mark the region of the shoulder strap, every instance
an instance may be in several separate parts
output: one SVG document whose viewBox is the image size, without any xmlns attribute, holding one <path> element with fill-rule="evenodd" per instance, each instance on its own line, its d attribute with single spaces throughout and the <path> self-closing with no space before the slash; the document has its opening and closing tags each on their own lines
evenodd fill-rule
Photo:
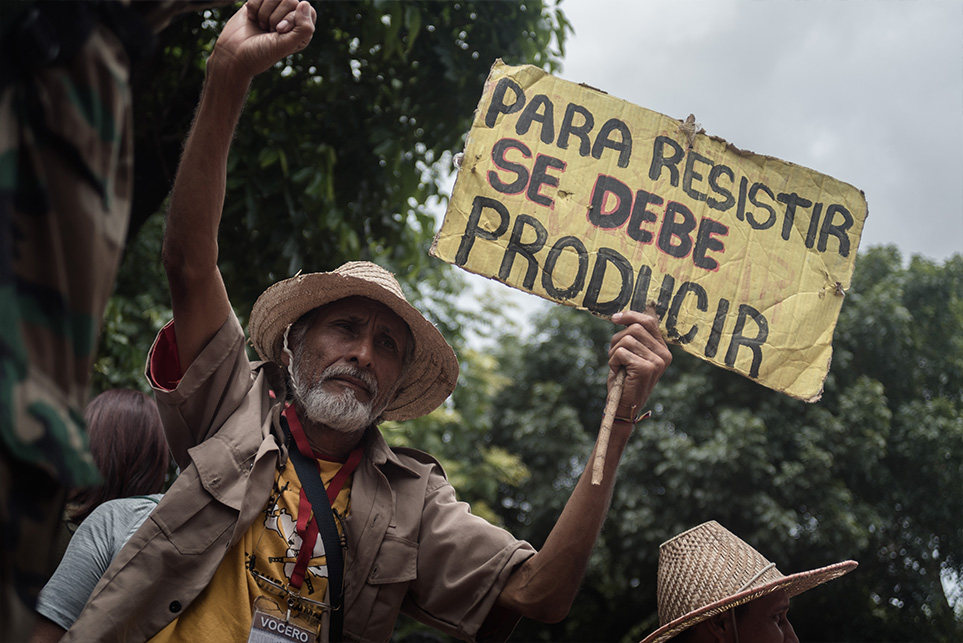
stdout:
<svg viewBox="0 0 963 643">
<path fill-rule="evenodd" d="M 327 562 L 329 595 L 333 608 L 330 614 L 329 640 L 333 642 L 342 640 L 343 620 L 344 615 L 342 591 L 342 584 L 344 565 L 340 536 L 334 520 L 333 511 L 322 481 L 318 473 L 316 464 L 307 458 L 292 442 L 287 419 L 282 413 L 281 421 L 289 447 L 289 459 L 293 463 L 300 482 L 313 508 L 315 518 L 324 547 Z"/>
</svg>

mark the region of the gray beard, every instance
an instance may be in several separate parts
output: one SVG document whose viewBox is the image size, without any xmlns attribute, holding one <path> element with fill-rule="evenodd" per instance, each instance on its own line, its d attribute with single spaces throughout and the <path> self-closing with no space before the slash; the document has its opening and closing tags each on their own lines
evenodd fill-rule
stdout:
<svg viewBox="0 0 963 643">
<path fill-rule="evenodd" d="M 317 382 L 305 384 L 301 375 L 300 365 L 296 359 L 292 373 L 292 392 L 295 400 L 303 411 L 307 419 L 342 433 L 355 433 L 366 428 L 376 420 L 383 410 L 373 408 L 372 403 L 377 395 L 377 382 L 364 370 L 345 364 L 334 364 L 326 368 Z M 323 385 L 326 380 L 342 374 L 350 375 L 364 382 L 371 394 L 371 401 L 365 402 L 358 400 L 353 390 L 348 388 L 337 394 L 324 390 Z"/>
</svg>

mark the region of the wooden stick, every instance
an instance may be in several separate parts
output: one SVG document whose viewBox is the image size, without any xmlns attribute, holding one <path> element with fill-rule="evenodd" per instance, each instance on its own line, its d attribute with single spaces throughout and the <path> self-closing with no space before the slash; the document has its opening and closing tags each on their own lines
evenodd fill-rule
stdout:
<svg viewBox="0 0 963 643">
<path fill-rule="evenodd" d="M 621 367 L 615 378 L 607 396 L 598 438 L 592 476 L 592 485 L 600 485 L 603 478 L 604 464 L 612 425 L 619 401 L 620 401 L 626 375 L 626 369 Z"/>
</svg>

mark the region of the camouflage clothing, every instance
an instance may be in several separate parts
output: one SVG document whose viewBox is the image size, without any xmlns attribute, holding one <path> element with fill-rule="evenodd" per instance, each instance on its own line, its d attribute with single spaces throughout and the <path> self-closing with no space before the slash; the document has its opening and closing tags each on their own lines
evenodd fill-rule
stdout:
<svg viewBox="0 0 963 643">
<path fill-rule="evenodd" d="M 88 449 L 83 416 L 101 319 L 113 286 L 125 237 L 131 205 L 133 135 L 127 54 L 111 31 L 97 24 L 77 54 L 63 63 L 31 70 L 27 76 L 0 89 L 0 384 L 0 471 L 4 484 L 0 507 L 0 529 L 4 535 L 2 556 L 3 610 L 12 622 L 0 624 L 0 634 L 20 630 L 30 615 L 17 619 L 17 600 L 31 609 L 52 568 L 52 545 L 68 488 L 96 483 L 100 476 Z"/>
<path fill-rule="evenodd" d="M 153 35 L 184 2 L 140 4 L 137 16 L 119 3 L 20 3 L 0 11 L 3 49 L 0 55 L 0 535 L 0 640 L 24 640 L 30 632 L 36 598 L 52 570 L 56 554 L 55 541 L 68 488 L 96 484 L 100 476 L 88 449 L 83 416 L 102 317 L 113 287 L 128 227 L 133 179 L 133 141 L 129 52 L 150 45 Z"/>
<path fill-rule="evenodd" d="M 38 70 L 26 84 L 7 87 L 0 97 L 0 183 L 4 253 L 0 270 L 0 360 L 0 394 L 5 401 L 0 426 L 3 447 L 15 458 L 37 465 L 59 481 L 70 486 L 95 483 L 99 476 L 87 449 L 82 417 L 101 318 L 113 285 L 129 218 L 132 176 L 132 130 L 126 53 L 109 31 L 99 26 L 91 35 L 83 50 L 68 64 Z"/>
</svg>

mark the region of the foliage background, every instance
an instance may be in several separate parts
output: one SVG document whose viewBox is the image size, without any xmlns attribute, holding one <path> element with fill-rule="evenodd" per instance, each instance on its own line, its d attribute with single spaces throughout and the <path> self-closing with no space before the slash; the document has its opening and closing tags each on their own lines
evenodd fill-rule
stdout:
<svg viewBox="0 0 963 643">
<path fill-rule="evenodd" d="M 604 395 L 605 349 L 613 324 L 564 307 L 547 308 L 524 335 L 496 289 L 475 297 L 476 313 L 458 303 L 467 285 L 461 273 L 427 257 L 447 161 L 461 146 L 488 70 L 495 57 L 557 71 L 569 26 L 560 8 L 549 2 L 366 2 L 319 3 L 319 26 L 310 47 L 255 80 L 233 149 L 220 243 L 221 268 L 242 324 L 256 296 L 270 283 L 298 272 L 330 269 L 349 259 L 372 259 L 396 271 L 410 297 L 436 322 L 461 357 L 460 387 L 440 410 L 420 420 L 382 427 L 391 442 L 423 448 L 441 459 L 460 496 L 482 515 L 538 546 L 548 534 L 591 450 Z M 917 257 L 904 260 L 894 248 L 876 248 L 862 254 L 836 330 L 834 360 L 822 402 L 807 406 L 675 350 L 675 361 L 652 399 L 654 418 L 638 428 L 623 459 L 612 509 L 573 612 L 562 624 L 549 626 L 523 620 L 513 641 L 636 641 L 657 627 L 655 581 L 659 543 L 706 519 L 717 519 L 790 573 L 852 558 L 861 562 L 856 572 L 794 600 L 792 620 L 802 641 L 963 641 L 963 621 L 948 600 L 940 578 L 963 574 L 963 256 L 938 265 Z M 164 204 L 203 79 L 204 60 L 230 8 L 183 16 L 162 33 L 153 55 L 135 68 L 137 183 L 128 248 L 107 313 L 93 391 L 122 386 L 146 389 L 142 366 L 153 336 L 171 314 L 159 256 Z M 412 621 L 401 620 L 395 638 L 409 641 L 441 638 Z"/>
<path fill-rule="evenodd" d="M 940 580 L 943 575 L 960 578 L 963 546 L 961 483 L 963 479 L 963 348 L 963 256 L 956 256 L 941 266 L 916 257 L 905 268 L 895 248 L 875 248 L 859 256 L 855 278 L 836 329 L 834 360 L 822 401 L 808 406 L 679 351 L 653 397 L 654 419 L 639 426 L 624 456 L 610 516 L 572 617 L 551 628 L 523 623 L 515 633 L 523 640 L 637 640 L 656 627 L 654 583 L 659 543 L 705 520 L 715 519 L 753 545 L 785 573 L 808 570 L 850 558 L 861 566 L 848 576 L 794 599 L 791 619 L 801 641 L 955 641 L 963 637 L 959 609 L 955 615 Z M 556 306 L 537 322 L 534 336 L 523 343 L 504 338 L 497 362 L 515 375 L 513 383 L 499 391 L 492 406 L 492 442 L 506 446 L 530 467 L 533 475 L 521 485 L 505 485 L 499 512 L 510 531 L 538 543 L 545 537 L 590 450 L 601 411 L 605 343 L 613 325 L 571 309 Z"/>
</svg>

